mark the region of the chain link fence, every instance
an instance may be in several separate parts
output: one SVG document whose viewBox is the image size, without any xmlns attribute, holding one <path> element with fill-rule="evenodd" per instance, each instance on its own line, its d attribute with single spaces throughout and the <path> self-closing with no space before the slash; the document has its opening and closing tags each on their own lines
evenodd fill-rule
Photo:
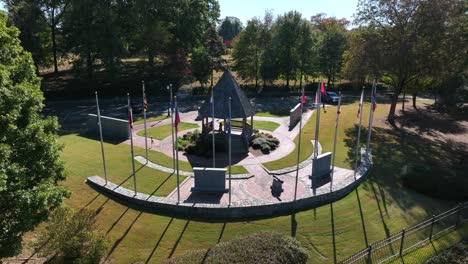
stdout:
<svg viewBox="0 0 468 264">
<path fill-rule="evenodd" d="M 384 263 L 401 256 L 406 252 L 411 250 L 432 239 L 447 233 L 454 229 L 459 227 L 468 221 L 468 202 L 457 206 L 449 210 L 415 225 L 407 229 L 405 229 L 387 238 L 371 244 L 366 248 L 347 258 L 340 263 L 344 264 L 359 263 L 365 264 L 376 263 Z"/>
</svg>

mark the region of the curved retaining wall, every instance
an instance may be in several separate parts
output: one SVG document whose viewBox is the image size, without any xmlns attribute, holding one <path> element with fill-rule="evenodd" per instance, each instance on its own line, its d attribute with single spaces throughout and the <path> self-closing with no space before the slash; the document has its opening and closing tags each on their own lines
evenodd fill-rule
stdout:
<svg viewBox="0 0 468 264">
<path fill-rule="evenodd" d="M 218 204 L 182 203 L 177 204 L 177 201 L 163 197 L 151 196 L 147 194 L 140 193 L 134 194 L 134 191 L 124 188 L 110 182 L 106 185 L 104 179 L 98 176 L 89 177 L 86 182 L 92 187 L 111 198 L 132 208 L 148 212 L 182 218 L 197 219 L 208 221 L 236 221 L 250 219 L 268 218 L 276 216 L 287 215 L 297 212 L 311 209 L 340 200 L 352 191 L 366 179 L 372 167 L 372 158 L 363 155 L 361 165 L 358 169 L 356 180 L 350 182 L 343 186 L 339 186 L 336 190 L 302 198 L 295 201 L 290 201 L 274 203 L 258 202 L 235 204 L 230 206 Z"/>
</svg>

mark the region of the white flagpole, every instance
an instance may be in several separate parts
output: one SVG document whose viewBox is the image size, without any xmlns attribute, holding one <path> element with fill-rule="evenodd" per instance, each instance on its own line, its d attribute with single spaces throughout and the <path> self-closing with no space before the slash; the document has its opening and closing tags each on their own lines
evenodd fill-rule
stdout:
<svg viewBox="0 0 468 264">
<path fill-rule="evenodd" d="M 175 173 L 176 167 L 175 155 L 175 151 L 174 132 L 174 120 L 173 113 L 174 115 L 173 106 L 173 99 L 172 84 L 170 84 L 168 88 L 170 92 L 170 107 L 171 125 L 171 129 L 172 143 L 173 169 Z"/>
<path fill-rule="evenodd" d="M 148 162 L 148 155 L 147 138 L 147 119 L 146 117 L 147 105 L 145 89 L 145 84 L 143 80 L 142 83 L 142 94 L 143 104 L 144 112 L 143 110 L 144 118 L 144 126 L 145 142 L 146 160 L 146 165 Z"/>
<path fill-rule="evenodd" d="M 178 204 L 180 201 L 180 188 L 179 173 L 179 169 L 178 150 L 178 139 L 177 141 L 178 135 L 178 129 L 175 129 L 175 149 L 174 149 L 176 156 L 176 163 L 177 189 L 177 196 Z M 178 113 L 177 101 L 176 96 L 174 96 L 175 112 Z"/>
<path fill-rule="evenodd" d="M 321 93 L 320 89 L 321 83 L 323 81 L 320 81 L 318 85 L 318 87 L 316 95 L 316 127 L 315 134 L 314 159 L 316 159 L 318 155 L 318 140 L 319 136 L 320 118 L 320 113 L 321 97 Z"/>
<path fill-rule="evenodd" d="M 333 182 L 334 172 L 335 162 L 336 148 L 336 144 L 338 133 L 339 119 L 341 112 L 341 102 L 342 96 L 340 91 L 339 95 L 339 99 L 338 102 L 337 111 L 336 124 L 335 128 L 334 143 L 332 157 L 332 164 L 331 177 L 330 188 L 330 192 L 332 192 L 333 188 Z"/>
<path fill-rule="evenodd" d="M 372 88 L 371 99 L 371 103 L 369 120 L 368 131 L 368 135 L 366 147 L 366 155 L 370 154 L 369 153 L 370 148 L 371 134 L 373 125 L 374 109 L 375 99 L 374 97 L 376 93 L 376 84 L 375 80 L 374 80 Z"/>
<path fill-rule="evenodd" d="M 359 114 L 359 125 L 358 130 L 357 141 L 355 157 L 354 175 L 354 179 L 356 180 L 356 176 L 358 164 L 359 157 L 360 151 L 360 140 L 362 123 L 363 109 L 363 104 L 364 90 L 364 86 L 361 93 L 361 95 L 359 109 L 358 108 Z"/>
<path fill-rule="evenodd" d="M 231 205 L 231 167 L 231 132 L 232 128 L 231 119 L 231 97 L 229 97 L 228 108 L 229 106 L 229 136 L 228 145 L 229 157 L 228 161 L 229 167 L 229 205 Z"/>
<path fill-rule="evenodd" d="M 215 122 L 214 105 L 214 96 L 213 85 L 211 88 L 211 98 L 212 116 L 212 136 L 213 160 L 213 168 L 217 167 L 216 166 L 216 161 L 215 163 L 216 158 L 215 151 Z"/>
<path fill-rule="evenodd" d="M 130 98 L 129 93 L 127 93 L 128 101 L 128 107 L 129 115 L 132 117 L 130 121 L 130 117 L 129 120 L 130 133 L 131 149 L 132 167 L 134 182 L 134 193 L 136 197 L 137 191 L 136 185 L 136 181 L 135 162 L 134 157 L 133 138 L 133 116 L 130 102 Z"/>
<path fill-rule="evenodd" d="M 99 132 L 101 144 L 101 149 L 103 162 L 104 174 L 105 180 L 107 185 L 108 182 L 107 175 L 106 165 L 104 148 L 103 139 L 102 128 L 100 111 L 98 99 L 98 95 L 97 91 L 95 92 L 96 98 L 97 113 L 98 123 Z"/>
<path fill-rule="evenodd" d="M 300 154 L 301 148 L 302 127 L 302 117 L 303 113 L 304 97 L 304 87 L 302 87 L 302 91 L 301 102 L 300 110 L 301 112 L 299 126 L 299 136 L 298 147 L 297 158 L 296 175 L 295 184 L 294 201 L 296 200 L 297 196 L 298 179 L 299 173 Z"/>
</svg>

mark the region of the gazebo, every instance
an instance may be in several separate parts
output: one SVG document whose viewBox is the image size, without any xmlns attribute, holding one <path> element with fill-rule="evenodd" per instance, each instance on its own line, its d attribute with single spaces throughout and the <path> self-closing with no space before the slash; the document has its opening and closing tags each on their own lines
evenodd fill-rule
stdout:
<svg viewBox="0 0 468 264">
<path fill-rule="evenodd" d="M 232 140 L 233 152 L 248 152 L 248 144 L 253 132 L 253 117 L 255 111 L 246 95 L 242 91 L 229 70 L 225 70 L 222 76 L 213 89 L 214 105 L 214 119 L 223 119 L 224 122 L 214 129 L 217 142 L 222 141 L 223 144 L 226 144 L 227 135 L 226 126 L 225 125 L 229 115 L 229 110 L 228 105 L 229 97 L 231 97 L 231 119 L 243 119 L 241 120 L 233 120 L 232 125 Z M 202 133 L 206 135 L 212 133 L 214 124 L 210 119 L 213 117 L 212 108 L 210 97 L 203 103 L 198 112 L 198 120 L 202 119 Z M 250 123 L 246 121 L 250 116 Z"/>
</svg>

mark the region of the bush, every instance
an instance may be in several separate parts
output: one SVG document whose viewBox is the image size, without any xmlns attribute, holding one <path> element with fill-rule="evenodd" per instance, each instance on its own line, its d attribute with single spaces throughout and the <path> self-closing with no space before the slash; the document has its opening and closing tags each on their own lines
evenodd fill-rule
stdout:
<svg viewBox="0 0 468 264">
<path fill-rule="evenodd" d="M 252 139 L 250 145 L 251 145 L 253 149 L 259 149 L 263 152 L 261 153 L 267 154 L 274 150 L 279 146 L 280 142 L 279 140 L 270 134 L 260 132 L 259 134 L 257 131 Z"/>
<path fill-rule="evenodd" d="M 434 257 L 425 263 L 427 264 L 459 264 L 468 263 L 468 244 L 466 240 L 456 245 L 440 255 Z"/>
<path fill-rule="evenodd" d="M 403 177 L 403 185 L 416 191 L 434 198 L 448 200 L 462 200 L 468 198 L 468 194 L 466 191 L 468 188 L 468 178 L 464 177 L 463 171 L 458 171 L 442 167 L 435 167 L 425 164 L 414 164 L 409 168 L 407 173 Z"/>
<path fill-rule="evenodd" d="M 75 212 L 71 209 L 62 207 L 54 211 L 44 229 L 39 232 L 39 237 L 37 241 L 33 243 L 34 248 L 39 251 L 41 256 L 54 256 L 48 263 L 99 263 L 107 248 L 107 244 L 104 235 L 95 230 L 95 212 L 86 209 Z"/>
<path fill-rule="evenodd" d="M 307 251 L 303 248 L 297 240 L 277 233 L 257 233 L 245 237 L 232 240 L 227 242 L 221 243 L 207 250 L 195 251 L 191 251 L 185 255 L 170 259 L 166 263 L 176 264 L 181 263 L 246 263 L 297 264 L 306 263 L 308 258 Z"/>
</svg>

